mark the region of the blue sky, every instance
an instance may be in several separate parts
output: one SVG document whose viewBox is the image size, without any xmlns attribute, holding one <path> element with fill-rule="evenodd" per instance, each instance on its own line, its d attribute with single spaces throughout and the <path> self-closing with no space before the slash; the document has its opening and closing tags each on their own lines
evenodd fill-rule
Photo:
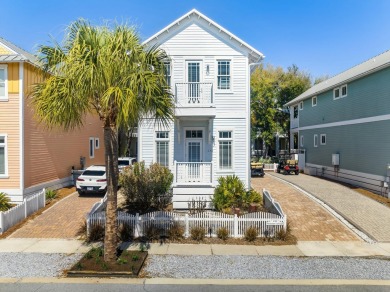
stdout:
<svg viewBox="0 0 390 292">
<path fill-rule="evenodd" d="M 64 30 L 69 23 L 81 17 L 89 20 L 94 24 L 100 24 L 105 20 L 126 21 L 137 26 L 142 39 L 146 39 L 190 10 L 195 8 L 267 56 L 264 62 L 286 68 L 293 64 L 308 72 L 314 77 L 325 75 L 335 75 L 380 53 L 390 49 L 390 0 L 261 0 L 185 1 L 164 0 L 154 1 L 150 0 L 138 1 L 113 0 L 109 1 L 73 0 L 63 1 L 51 0 L 43 1 L 1 0 L 0 36 L 10 41 L 28 51 L 33 52 L 38 44 L 47 44 L 50 39 L 49 34 L 61 41 Z"/>
</svg>

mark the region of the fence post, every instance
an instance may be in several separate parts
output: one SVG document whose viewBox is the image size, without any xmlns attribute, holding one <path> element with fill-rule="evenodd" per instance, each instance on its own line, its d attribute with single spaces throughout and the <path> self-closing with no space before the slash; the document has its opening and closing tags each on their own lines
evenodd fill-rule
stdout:
<svg viewBox="0 0 390 292">
<path fill-rule="evenodd" d="M 134 224 L 135 228 L 133 229 L 135 229 L 134 234 L 135 232 L 134 236 L 136 237 L 140 237 L 141 236 L 140 231 L 140 218 L 139 213 L 136 213 L 135 218 L 135 226 Z"/>
<path fill-rule="evenodd" d="M 90 227 L 90 214 L 87 215 L 87 221 L 86 219 L 87 223 L 87 237 L 89 237 Z"/>
<path fill-rule="evenodd" d="M 238 219 L 237 214 L 234 214 L 234 238 L 237 238 L 238 236 Z"/>
<path fill-rule="evenodd" d="M 185 214 L 185 237 L 188 238 L 189 236 L 189 218 L 188 214 Z"/>
<path fill-rule="evenodd" d="M 283 223 L 285 223 L 283 225 L 284 231 L 287 231 L 287 216 L 288 215 L 284 214 L 284 219 L 283 217 L 284 221 Z"/>
</svg>

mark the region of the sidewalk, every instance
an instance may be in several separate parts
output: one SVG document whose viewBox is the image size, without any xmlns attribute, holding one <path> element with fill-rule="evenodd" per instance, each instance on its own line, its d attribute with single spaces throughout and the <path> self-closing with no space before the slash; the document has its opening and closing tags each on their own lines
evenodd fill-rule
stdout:
<svg viewBox="0 0 390 292">
<path fill-rule="evenodd" d="M 323 202 L 330 207 L 352 224 L 376 241 L 381 242 L 390 242 L 390 225 L 387 223 L 390 222 L 390 209 L 383 205 L 340 184 L 313 176 L 305 175 L 283 175 L 275 173 L 268 173 L 268 175 L 281 179 L 309 193 Z"/>
<path fill-rule="evenodd" d="M 280 246 L 270 245 L 263 246 L 245 245 L 224 245 L 202 244 L 162 244 L 154 243 L 150 244 L 148 250 L 150 255 L 246 255 L 263 256 L 267 255 L 296 257 L 301 256 L 312 256 L 324 257 L 329 256 L 333 257 L 346 256 L 351 257 L 362 256 L 381 256 L 390 257 L 390 243 L 379 243 L 371 244 L 363 242 L 353 241 L 348 242 L 322 241 L 301 241 L 296 245 L 284 245 Z M 37 253 L 63 253 L 67 254 L 80 253 L 86 253 L 93 245 L 86 245 L 83 241 L 77 240 L 47 239 L 4 239 L 0 241 L 0 252 Z M 124 247 L 129 249 L 136 250 L 140 248 L 138 244 L 129 244 Z"/>
</svg>

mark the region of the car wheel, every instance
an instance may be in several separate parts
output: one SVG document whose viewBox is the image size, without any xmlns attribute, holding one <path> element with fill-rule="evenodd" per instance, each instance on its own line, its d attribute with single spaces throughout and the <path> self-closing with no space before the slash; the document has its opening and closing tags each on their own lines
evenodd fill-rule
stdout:
<svg viewBox="0 0 390 292">
<path fill-rule="evenodd" d="M 299 175 L 299 171 L 295 171 L 295 175 Z"/>
<path fill-rule="evenodd" d="M 78 192 L 79 196 L 82 196 L 83 194 L 83 192 L 79 191 Z"/>
</svg>

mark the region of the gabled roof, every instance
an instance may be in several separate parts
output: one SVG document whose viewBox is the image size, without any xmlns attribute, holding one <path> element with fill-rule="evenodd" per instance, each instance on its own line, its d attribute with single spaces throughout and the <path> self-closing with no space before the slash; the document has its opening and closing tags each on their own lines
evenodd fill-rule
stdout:
<svg viewBox="0 0 390 292">
<path fill-rule="evenodd" d="M 158 43 L 158 39 L 165 33 L 170 31 L 170 30 L 176 26 L 181 26 L 189 22 L 196 22 L 200 23 L 202 22 L 213 28 L 221 34 L 219 35 L 227 41 L 234 43 L 239 47 L 245 50 L 248 54 L 249 62 L 257 62 L 265 57 L 262 53 L 255 49 L 245 42 L 236 36 L 201 13 L 195 9 L 193 9 L 152 36 L 143 42 L 143 44 Z"/>
<path fill-rule="evenodd" d="M 370 74 L 383 69 L 390 66 L 390 50 L 387 51 L 368 60 L 327 80 L 315 85 L 291 101 L 285 104 L 288 106 L 295 104 L 303 100 L 307 99 L 336 87 Z"/>
<path fill-rule="evenodd" d="M 8 41 L 3 38 L 0 37 L 0 46 L 1 46 L 5 48 L 10 52 L 6 54 L 0 54 L 0 62 L 19 62 L 24 61 L 29 62 L 33 64 L 37 63 L 36 57 L 28 52 L 20 48 Z"/>
</svg>

